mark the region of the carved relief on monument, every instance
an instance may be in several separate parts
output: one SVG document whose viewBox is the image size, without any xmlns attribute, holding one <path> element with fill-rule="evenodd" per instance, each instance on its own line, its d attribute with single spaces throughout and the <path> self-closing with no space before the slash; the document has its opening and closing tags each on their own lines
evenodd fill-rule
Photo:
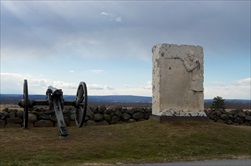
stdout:
<svg viewBox="0 0 251 166">
<path fill-rule="evenodd" d="M 204 79 L 203 72 L 203 48 L 199 46 L 195 46 L 181 45 L 181 46 L 170 44 L 160 44 L 153 47 L 153 81 L 153 114 L 157 115 L 174 116 L 206 116 L 204 112 L 204 106 L 203 83 Z"/>
</svg>

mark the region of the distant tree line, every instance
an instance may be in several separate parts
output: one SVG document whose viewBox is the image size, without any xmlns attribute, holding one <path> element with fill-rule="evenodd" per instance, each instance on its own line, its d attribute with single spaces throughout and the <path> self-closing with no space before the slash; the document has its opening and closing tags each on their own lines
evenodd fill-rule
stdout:
<svg viewBox="0 0 251 166">
<path fill-rule="evenodd" d="M 113 106 L 131 107 L 136 107 L 134 106 L 141 107 L 151 107 L 151 103 L 140 103 L 134 102 L 136 103 L 132 103 L 124 102 L 126 103 L 120 102 L 89 102 L 88 105 L 92 106 L 96 105 Z M 224 107 L 227 109 L 251 109 L 251 105 L 250 101 L 245 102 L 237 100 L 224 100 Z M 0 104 L 10 104 L 17 105 L 17 103 L 21 100 L 17 98 L 1 98 L 0 100 Z M 212 107 L 213 101 L 205 101 L 204 104 L 205 109 L 210 109 L 208 108 Z"/>
</svg>

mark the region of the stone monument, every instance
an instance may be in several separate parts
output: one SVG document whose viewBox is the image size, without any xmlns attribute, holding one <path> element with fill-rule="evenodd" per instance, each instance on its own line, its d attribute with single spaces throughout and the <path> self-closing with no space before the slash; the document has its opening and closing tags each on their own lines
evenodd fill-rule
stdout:
<svg viewBox="0 0 251 166">
<path fill-rule="evenodd" d="M 152 101 L 152 111 L 153 117 L 161 121 L 178 120 L 208 120 L 208 119 L 204 111 L 204 92 L 203 85 L 204 79 L 203 72 L 204 74 L 203 48 L 199 46 L 185 45 L 163 44 L 157 44 L 152 49 L 152 62 L 153 66 L 152 75 L 152 94 L 153 92 Z"/>
</svg>

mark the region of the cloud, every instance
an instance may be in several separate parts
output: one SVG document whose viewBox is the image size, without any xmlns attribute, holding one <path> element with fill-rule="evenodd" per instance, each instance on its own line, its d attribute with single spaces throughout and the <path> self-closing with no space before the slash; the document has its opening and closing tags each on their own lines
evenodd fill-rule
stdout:
<svg viewBox="0 0 251 166">
<path fill-rule="evenodd" d="M 90 70 L 92 73 L 99 74 L 104 72 L 104 70 L 98 69 L 93 69 L 95 70 Z"/>
<path fill-rule="evenodd" d="M 223 81 L 220 85 L 216 85 L 205 87 L 205 98 L 207 99 L 211 99 L 216 96 L 220 96 L 227 99 L 251 99 L 251 92 L 250 94 L 251 88 L 251 78 L 244 78 L 246 79 L 237 80 L 230 84 L 228 84 L 222 85 Z"/>
<path fill-rule="evenodd" d="M 115 89 L 107 85 L 93 84 L 89 84 L 91 85 L 87 85 L 88 89 L 93 90 L 113 90 Z"/>
<path fill-rule="evenodd" d="M 251 86 L 251 78 L 244 78 L 246 79 L 242 79 L 234 82 L 235 85 L 238 86 Z"/>
<path fill-rule="evenodd" d="M 42 56 L 54 56 L 61 57 L 69 55 L 82 56 L 83 58 L 96 57 L 120 57 L 143 58 L 151 59 L 151 47 L 155 44 L 164 42 L 182 44 L 198 44 L 204 46 L 206 51 L 212 55 L 225 54 L 233 57 L 237 53 L 243 52 L 246 54 L 240 56 L 250 55 L 250 2 L 225 2 L 221 1 L 207 2 L 209 1 L 195 3 L 187 2 L 160 1 L 156 2 L 152 1 L 144 2 L 109 1 L 96 3 L 96 2 L 77 1 L 73 2 L 49 1 L 38 2 L 24 1 L 3 1 L 1 10 L 2 48 L 2 57 L 4 60 L 13 57 L 39 58 Z M 107 20 L 115 23 L 108 24 Z"/>
<path fill-rule="evenodd" d="M 143 87 L 146 89 L 152 90 L 152 81 L 148 81 L 146 86 Z"/>
<path fill-rule="evenodd" d="M 28 85 L 28 89 L 29 93 L 34 94 L 43 94 L 45 93 L 48 86 L 52 86 L 56 88 L 61 89 L 69 94 L 75 94 L 76 90 L 77 90 L 78 84 L 69 82 L 65 82 L 57 80 L 51 80 L 42 78 L 38 78 L 34 76 L 26 74 L 16 73 L 0 73 L 1 79 L 1 93 L 5 94 L 18 93 L 22 94 L 23 92 L 23 85 L 24 79 L 27 79 Z"/>
<path fill-rule="evenodd" d="M 121 22 L 122 22 L 122 17 L 121 17 L 114 13 L 102 12 L 101 11 L 100 15 L 105 17 L 109 19 L 110 21 Z"/>
</svg>

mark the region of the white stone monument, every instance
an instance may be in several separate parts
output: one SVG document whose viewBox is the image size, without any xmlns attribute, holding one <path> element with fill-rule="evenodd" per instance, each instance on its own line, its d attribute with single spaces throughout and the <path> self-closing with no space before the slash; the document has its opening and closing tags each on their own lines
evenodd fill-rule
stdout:
<svg viewBox="0 0 251 166">
<path fill-rule="evenodd" d="M 157 44 L 152 49 L 152 62 L 153 66 L 152 75 L 152 83 L 153 87 L 152 90 L 153 94 L 152 99 L 152 111 L 153 117 L 157 118 L 162 121 L 169 120 L 207 120 L 207 117 L 204 111 L 204 100 L 203 85 L 204 79 L 203 72 L 204 74 L 203 48 L 199 46 L 185 45 L 163 44 Z"/>
</svg>

